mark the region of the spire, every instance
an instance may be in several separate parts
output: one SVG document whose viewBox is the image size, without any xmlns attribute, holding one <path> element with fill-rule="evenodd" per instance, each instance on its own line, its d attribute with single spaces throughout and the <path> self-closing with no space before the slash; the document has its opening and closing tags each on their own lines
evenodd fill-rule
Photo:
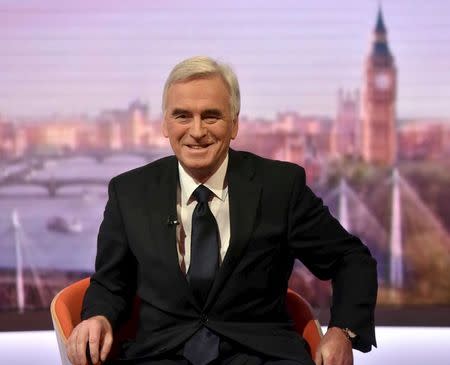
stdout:
<svg viewBox="0 0 450 365">
<path fill-rule="evenodd" d="M 375 56 L 380 56 L 384 58 L 391 58 L 391 55 L 389 49 L 387 38 L 387 30 L 384 22 L 381 4 L 378 9 L 377 19 L 374 31 L 374 38 L 372 54 Z"/>
<path fill-rule="evenodd" d="M 378 33 L 386 33 L 386 29 L 383 18 L 382 9 L 380 4 L 378 11 L 377 22 L 376 21 L 375 32 Z"/>
</svg>

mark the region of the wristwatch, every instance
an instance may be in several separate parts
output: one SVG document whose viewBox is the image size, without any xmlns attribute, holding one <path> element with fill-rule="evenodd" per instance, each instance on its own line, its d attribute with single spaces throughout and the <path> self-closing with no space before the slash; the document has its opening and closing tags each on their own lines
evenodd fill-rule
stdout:
<svg viewBox="0 0 450 365">
<path fill-rule="evenodd" d="M 358 335 L 356 334 L 348 328 L 340 328 L 340 329 L 350 342 L 351 342 L 352 346 L 355 344 L 358 338 Z"/>
</svg>

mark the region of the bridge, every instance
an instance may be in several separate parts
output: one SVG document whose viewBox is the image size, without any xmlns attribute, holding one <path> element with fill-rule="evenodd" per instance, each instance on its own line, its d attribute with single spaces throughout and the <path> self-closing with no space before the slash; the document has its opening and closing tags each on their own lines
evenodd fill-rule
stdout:
<svg viewBox="0 0 450 365">
<path fill-rule="evenodd" d="M 70 151 L 25 155 L 17 159 L 0 162 L 0 188 L 12 186 L 35 186 L 44 188 L 48 193 L 50 197 L 55 197 L 59 189 L 66 186 L 81 185 L 98 185 L 103 186 L 108 183 L 108 179 L 104 178 L 57 178 L 53 177 L 49 178 L 33 178 L 32 175 L 35 171 L 43 170 L 48 162 L 76 158 L 89 158 L 99 163 L 104 163 L 107 159 L 119 156 L 122 157 L 126 156 L 139 157 L 146 161 L 150 162 L 161 157 L 171 154 L 170 150 L 166 148 L 153 148 L 149 149 L 109 150 Z M 18 164 L 24 164 L 16 169 L 7 169 Z"/>
<path fill-rule="evenodd" d="M 46 189 L 50 197 L 56 197 L 58 190 L 62 188 L 67 186 L 90 185 L 96 185 L 103 186 L 107 185 L 109 180 L 104 178 L 60 178 L 38 179 L 34 178 L 30 179 L 25 179 L 20 177 L 18 178 L 8 178 L 0 181 L 0 188 L 4 187 L 13 186 L 37 186 Z"/>
</svg>

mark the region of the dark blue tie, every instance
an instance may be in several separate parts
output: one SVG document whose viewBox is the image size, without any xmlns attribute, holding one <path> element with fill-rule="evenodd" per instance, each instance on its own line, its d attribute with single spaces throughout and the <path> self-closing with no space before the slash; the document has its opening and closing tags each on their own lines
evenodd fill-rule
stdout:
<svg viewBox="0 0 450 365">
<path fill-rule="evenodd" d="M 203 305 L 205 302 L 219 266 L 219 235 L 217 223 L 209 207 L 208 202 L 212 192 L 203 185 L 199 185 L 193 193 L 198 203 L 194 210 L 192 217 L 191 244 L 191 260 L 187 276 L 191 288 L 194 294 Z M 183 354 L 186 359 L 190 361 L 193 365 L 205 365 L 218 357 L 219 341 L 219 337 L 203 326 L 185 343 Z"/>
</svg>

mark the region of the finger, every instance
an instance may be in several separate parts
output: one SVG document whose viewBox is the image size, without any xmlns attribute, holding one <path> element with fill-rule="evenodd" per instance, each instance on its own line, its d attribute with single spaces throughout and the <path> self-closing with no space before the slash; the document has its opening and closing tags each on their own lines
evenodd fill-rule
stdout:
<svg viewBox="0 0 450 365">
<path fill-rule="evenodd" d="M 351 351 L 349 356 L 347 358 L 347 362 L 349 365 L 353 365 L 354 361 L 353 355 L 353 351 Z"/>
<path fill-rule="evenodd" d="M 318 350 L 315 355 L 315 359 L 314 360 L 316 365 L 322 365 L 323 361 L 321 352 L 319 351 L 321 350 Z"/>
<path fill-rule="evenodd" d="M 96 322 L 91 322 L 89 328 L 89 340 L 88 338 L 89 346 L 89 351 L 92 363 L 95 364 L 99 361 L 99 351 L 100 345 L 101 331 L 102 333 L 101 328 L 98 324 L 98 322 L 94 321 Z"/>
<path fill-rule="evenodd" d="M 85 322 L 82 322 L 78 331 L 76 340 L 75 349 L 75 360 L 74 365 L 82 365 L 86 364 L 86 346 L 88 341 L 89 331 L 88 327 Z"/>
<path fill-rule="evenodd" d="M 78 359 L 77 348 L 78 336 L 79 338 L 80 332 L 80 326 L 76 326 L 72 334 L 72 337 L 70 341 L 70 345 L 69 349 L 70 353 L 70 359 L 72 364 L 76 365 L 80 365 L 80 359 Z"/>
<path fill-rule="evenodd" d="M 79 328 L 75 327 L 69 337 L 66 344 L 66 350 L 69 361 L 73 364 L 75 361 L 75 354 L 76 342 L 76 338 L 78 329 Z"/>
<path fill-rule="evenodd" d="M 107 331 L 106 335 L 104 336 L 103 345 L 102 343 L 101 353 L 100 357 L 102 362 L 104 362 L 109 353 L 110 352 L 113 341 L 113 337 L 111 331 Z"/>
</svg>

